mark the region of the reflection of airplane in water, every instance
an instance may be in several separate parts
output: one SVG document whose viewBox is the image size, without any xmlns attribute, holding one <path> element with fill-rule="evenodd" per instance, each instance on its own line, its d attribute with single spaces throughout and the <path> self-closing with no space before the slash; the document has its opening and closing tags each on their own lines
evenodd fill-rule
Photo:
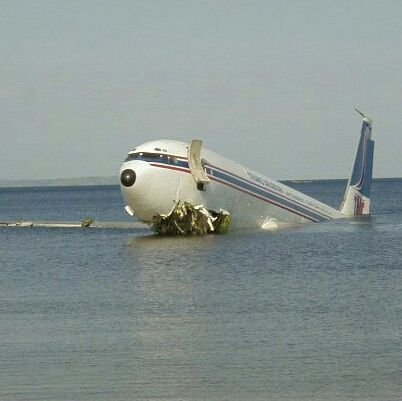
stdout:
<svg viewBox="0 0 402 401">
<path fill-rule="evenodd" d="M 168 214 L 177 202 L 187 202 L 193 205 L 203 204 L 206 209 L 215 211 L 226 209 L 232 215 L 232 227 L 261 227 L 268 222 L 273 224 L 315 222 L 369 214 L 374 142 L 371 138 L 372 121 L 360 112 L 363 118 L 360 140 L 353 169 L 341 207 L 337 210 L 287 186 L 202 147 L 202 141 L 194 140 L 187 143 L 171 140 L 158 140 L 149 142 L 139 146 L 130 151 L 120 170 L 121 189 L 126 205 L 126 212 L 145 222 L 151 222 L 156 215 Z"/>
</svg>

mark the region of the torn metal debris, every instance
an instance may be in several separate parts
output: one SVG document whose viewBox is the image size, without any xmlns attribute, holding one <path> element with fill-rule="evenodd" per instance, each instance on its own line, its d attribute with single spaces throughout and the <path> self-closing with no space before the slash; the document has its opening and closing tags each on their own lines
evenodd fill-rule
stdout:
<svg viewBox="0 0 402 401">
<path fill-rule="evenodd" d="M 203 205 L 193 205 L 187 202 L 177 202 L 172 210 L 169 214 L 165 215 L 157 214 L 150 224 L 155 233 L 163 235 L 203 235 L 211 233 L 225 233 L 227 232 L 231 222 L 231 217 L 229 213 L 222 209 L 218 212 L 209 210 L 203 207 Z"/>
<path fill-rule="evenodd" d="M 86 227 L 90 227 L 93 222 L 93 219 L 89 217 L 85 218 L 81 221 L 81 226 L 82 228 Z"/>
</svg>

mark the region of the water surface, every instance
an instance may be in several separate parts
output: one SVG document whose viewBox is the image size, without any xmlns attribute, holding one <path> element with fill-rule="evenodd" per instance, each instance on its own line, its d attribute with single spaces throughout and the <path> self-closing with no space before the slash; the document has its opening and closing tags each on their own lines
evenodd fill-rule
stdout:
<svg viewBox="0 0 402 401">
<path fill-rule="evenodd" d="M 0 399 L 5 401 L 130 400 L 388 400 L 402 400 L 402 181 L 375 181 L 373 188 L 373 217 L 315 224 L 273 232 L 250 230 L 199 238 L 158 238 L 143 229 L 40 229 L 0 228 Z M 0 220 L 77 220 L 88 215 L 99 220 L 126 220 L 118 187 L 0 189 Z M 315 182 L 293 185 L 335 206 L 339 201 L 344 182 Z"/>
</svg>

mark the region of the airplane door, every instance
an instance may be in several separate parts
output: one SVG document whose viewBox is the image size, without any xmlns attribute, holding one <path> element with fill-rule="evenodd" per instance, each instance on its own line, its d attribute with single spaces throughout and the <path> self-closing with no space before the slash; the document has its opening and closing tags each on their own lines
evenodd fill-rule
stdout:
<svg viewBox="0 0 402 401">
<path fill-rule="evenodd" d="M 205 190 L 205 184 L 211 182 L 207 175 L 203 166 L 200 154 L 201 152 L 202 142 L 201 140 L 193 139 L 188 146 L 188 162 L 191 173 L 197 185 L 197 188 L 201 190 Z"/>
</svg>

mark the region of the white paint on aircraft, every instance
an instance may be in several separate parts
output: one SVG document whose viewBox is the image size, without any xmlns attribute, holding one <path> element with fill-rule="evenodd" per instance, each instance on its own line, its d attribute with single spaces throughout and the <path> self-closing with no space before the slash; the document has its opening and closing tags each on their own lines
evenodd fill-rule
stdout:
<svg viewBox="0 0 402 401">
<path fill-rule="evenodd" d="M 168 214 L 178 202 L 188 202 L 194 205 L 202 205 L 209 210 L 226 209 L 232 216 L 232 228 L 271 227 L 287 224 L 295 224 L 343 218 L 369 213 L 369 193 L 371 180 L 374 143 L 371 139 L 372 121 L 363 114 L 363 124 L 354 166 L 340 211 L 249 168 L 226 158 L 202 146 L 202 140 L 193 140 L 188 143 L 166 139 L 152 141 L 141 145 L 130 151 L 120 170 L 121 189 L 128 214 L 137 216 L 142 222 L 151 222 L 155 216 Z"/>
</svg>

